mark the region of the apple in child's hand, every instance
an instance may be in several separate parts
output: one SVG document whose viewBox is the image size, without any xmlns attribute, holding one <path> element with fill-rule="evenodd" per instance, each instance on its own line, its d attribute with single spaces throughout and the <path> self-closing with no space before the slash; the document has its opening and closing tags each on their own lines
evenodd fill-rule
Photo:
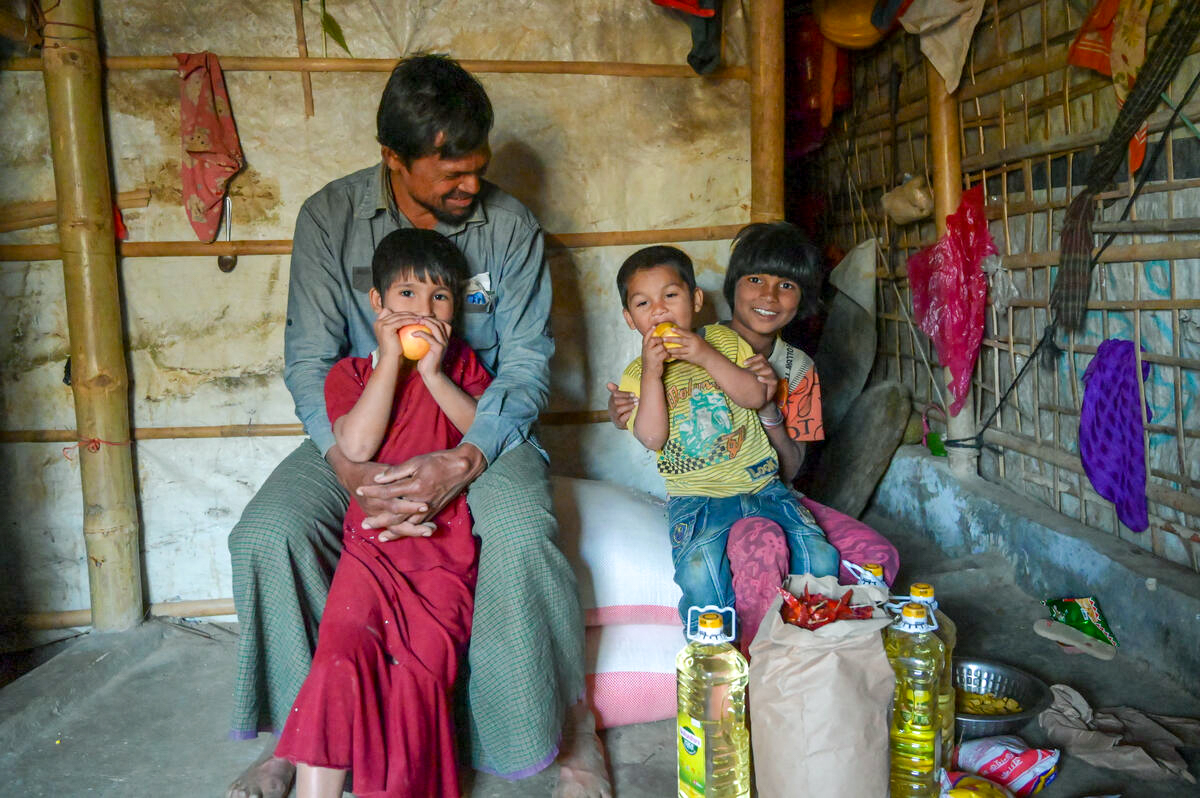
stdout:
<svg viewBox="0 0 1200 798">
<path fill-rule="evenodd" d="M 428 341 L 414 334 L 419 331 L 430 333 L 429 328 L 423 324 L 410 324 L 402 327 L 397 331 L 401 344 L 404 357 L 414 361 L 419 360 L 429 351 L 430 345 Z"/>
<path fill-rule="evenodd" d="M 671 322 L 662 322 L 655 327 L 652 333 L 655 337 L 674 336 L 677 334 L 678 327 Z M 668 342 L 664 341 L 664 346 L 669 349 L 674 348 L 678 348 L 681 344 Z M 671 362 L 676 359 L 672 357 L 668 357 L 666 362 Z"/>
</svg>

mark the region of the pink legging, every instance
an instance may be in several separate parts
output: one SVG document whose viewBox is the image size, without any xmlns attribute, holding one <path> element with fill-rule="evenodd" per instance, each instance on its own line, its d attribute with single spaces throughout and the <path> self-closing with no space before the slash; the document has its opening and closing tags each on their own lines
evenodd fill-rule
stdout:
<svg viewBox="0 0 1200 798">
<path fill-rule="evenodd" d="M 841 558 L 860 565 L 873 562 L 882 565 L 887 583 L 891 585 L 897 576 L 899 565 L 898 551 L 889 541 L 871 527 L 852 517 L 807 498 L 802 498 L 802 503 L 812 513 L 828 540 L 838 552 Z M 757 525 L 767 525 L 779 528 L 774 522 L 758 517 L 749 517 L 736 522 L 733 528 L 737 529 Z M 857 581 L 842 564 L 839 569 L 839 581 L 843 584 L 853 585 Z"/>
</svg>

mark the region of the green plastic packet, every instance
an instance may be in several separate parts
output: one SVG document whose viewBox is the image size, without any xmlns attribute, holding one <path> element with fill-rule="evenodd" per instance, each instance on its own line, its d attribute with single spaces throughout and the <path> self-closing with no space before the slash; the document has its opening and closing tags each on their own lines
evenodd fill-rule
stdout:
<svg viewBox="0 0 1200 798">
<path fill-rule="evenodd" d="M 1042 602 L 1048 608 L 1052 618 L 1065 625 L 1078 630 L 1095 639 L 1115 647 L 1119 645 L 1100 609 L 1095 599 L 1091 597 L 1048 599 Z"/>
<path fill-rule="evenodd" d="M 948 456 L 948 454 L 940 434 L 931 430 L 926 436 L 928 449 L 932 455 L 944 457 Z"/>
</svg>

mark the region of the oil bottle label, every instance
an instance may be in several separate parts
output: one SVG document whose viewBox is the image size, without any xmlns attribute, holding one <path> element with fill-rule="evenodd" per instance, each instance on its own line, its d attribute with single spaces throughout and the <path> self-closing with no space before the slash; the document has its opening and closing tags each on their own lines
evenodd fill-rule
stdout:
<svg viewBox="0 0 1200 798">
<path fill-rule="evenodd" d="M 677 716 L 678 780 L 678 798 L 704 798 L 706 786 L 705 748 L 704 729 L 700 722 L 681 711 Z"/>
</svg>

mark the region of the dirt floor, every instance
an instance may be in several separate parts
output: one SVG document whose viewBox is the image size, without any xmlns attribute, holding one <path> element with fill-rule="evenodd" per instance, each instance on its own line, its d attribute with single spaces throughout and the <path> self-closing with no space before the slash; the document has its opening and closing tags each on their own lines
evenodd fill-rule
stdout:
<svg viewBox="0 0 1200 798">
<path fill-rule="evenodd" d="M 221 796 L 231 777 L 256 756 L 266 742 L 235 742 L 225 739 L 237 625 L 158 622 L 121 635 L 89 635 L 57 648 L 59 653 L 0 691 L 0 767 L 6 796 Z M 1056 645 L 1031 633 L 1032 621 L 1046 616 L 1039 597 L 1026 596 L 1012 584 L 1012 564 L 995 554 L 950 559 L 920 535 L 868 516 L 901 550 L 903 566 L 897 588 L 904 590 L 914 580 L 934 583 L 943 608 L 958 624 L 958 653 L 1016 664 L 1049 682 L 1073 685 L 1096 707 L 1127 705 L 1155 713 L 1200 717 L 1200 694 L 1155 676 L 1152 652 L 1122 650 L 1112 662 L 1060 653 Z M 670 720 L 609 730 L 605 735 L 618 798 L 660 798 L 674 794 L 673 724 Z M 1038 795 L 1050 798 L 1121 795 L 1125 798 L 1173 798 L 1200 795 L 1200 788 L 1182 781 L 1141 782 L 1064 755 L 1057 780 Z M 472 798 L 533 798 L 550 795 L 555 777 L 552 770 L 515 784 L 484 775 L 468 777 Z M 34 664 L 45 657 L 36 653 L 6 659 L 10 667 Z M 1029 743 L 1044 742 L 1036 721 L 1020 732 Z M 1192 774 L 1200 776 L 1200 751 L 1186 751 Z"/>
</svg>

